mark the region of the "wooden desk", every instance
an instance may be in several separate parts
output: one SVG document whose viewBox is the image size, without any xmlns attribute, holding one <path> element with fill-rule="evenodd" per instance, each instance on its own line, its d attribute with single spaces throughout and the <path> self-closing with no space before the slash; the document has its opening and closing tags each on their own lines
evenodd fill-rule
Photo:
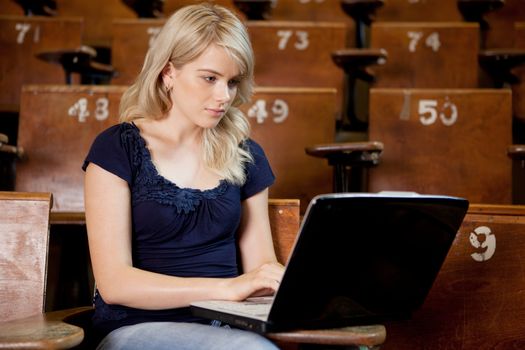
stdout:
<svg viewBox="0 0 525 350">
<path fill-rule="evenodd" d="M 44 314 L 40 314 L 30 317 L 10 322 L 0 322 L 0 349 L 67 349 L 75 346 L 81 343 L 84 337 L 84 332 L 82 328 L 61 321 L 66 314 L 62 311 Z M 87 310 L 91 309 L 89 306 L 75 311 Z"/>
</svg>

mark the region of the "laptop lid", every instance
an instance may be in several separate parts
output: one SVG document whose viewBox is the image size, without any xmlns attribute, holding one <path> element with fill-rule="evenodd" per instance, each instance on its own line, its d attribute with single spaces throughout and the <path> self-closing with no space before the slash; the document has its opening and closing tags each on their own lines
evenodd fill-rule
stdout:
<svg viewBox="0 0 525 350">
<path fill-rule="evenodd" d="M 424 301 L 458 231 L 468 207 L 468 201 L 461 198 L 400 193 L 336 193 L 316 196 L 310 203 L 286 266 L 284 275 L 266 320 L 238 317 L 222 312 L 217 313 L 206 309 L 201 302 L 191 309 L 196 315 L 222 320 L 235 325 L 263 332 L 300 328 L 321 328 L 378 322 L 391 318 L 408 318 Z"/>
</svg>

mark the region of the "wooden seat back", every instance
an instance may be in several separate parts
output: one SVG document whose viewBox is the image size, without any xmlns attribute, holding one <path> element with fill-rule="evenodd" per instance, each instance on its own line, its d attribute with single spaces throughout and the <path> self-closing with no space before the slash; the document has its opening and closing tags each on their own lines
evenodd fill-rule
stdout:
<svg viewBox="0 0 525 350">
<path fill-rule="evenodd" d="M 52 198 L 50 193 L 30 193 L 0 192 L 0 245 L 1 249 L 0 260 L 0 314 L 1 322 L 24 318 L 30 316 L 40 314 L 44 311 L 44 307 L 47 267 L 47 254 L 49 238 L 49 216 Z"/>
<path fill-rule="evenodd" d="M 20 92 L 22 85 L 31 83 L 40 84 L 62 84 L 65 80 L 65 74 L 60 66 L 47 63 L 37 59 L 34 55 L 40 52 L 68 49 L 74 50 L 82 44 L 82 33 L 83 23 L 81 18 L 56 18 L 13 16 L 0 15 L 0 49 L 2 53 L 0 57 L 0 110 L 18 111 L 20 102 Z"/>
<path fill-rule="evenodd" d="M 484 45 L 487 49 L 496 48 L 507 48 L 515 46 L 516 41 L 520 41 L 523 40 L 519 32 L 514 31 L 514 27 L 516 23 L 525 21 L 525 2 L 522 0 L 505 0 L 503 7 L 497 10 L 486 14 L 485 19 L 487 22 L 489 27 L 486 34 L 486 41 Z"/>
<path fill-rule="evenodd" d="M 525 206 L 480 205 L 472 203 L 441 270 L 422 308 L 415 312 L 411 320 L 402 322 L 390 322 L 385 324 L 388 331 L 387 341 L 382 348 L 386 350 L 397 349 L 494 349 L 498 348 L 517 349 L 523 346 L 525 339 L 525 324 L 523 320 L 525 313 L 525 278 L 522 267 L 522 251 L 525 244 Z"/>
<path fill-rule="evenodd" d="M 285 264 L 293 247 L 296 237 L 299 231 L 300 221 L 300 201 L 296 199 L 281 199 L 269 198 L 269 214 L 270 224 L 272 231 L 272 236 L 277 258 L 280 263 Z"/>
<path fill-rule="evenodd" d="M 386 64 L 374 68 L 377 79 L 375 87 L 436 88 L 476 88 L 478 83 L 478 54 L 479 30 L 477 24 L 465 23 L 446 23 L 374 22 L 371 28 L 371 47 L 386 50 L 388 55 Z"/>
<path fill-rule="evenodd" d="M 347 38 L 347 26 L 343 23 L 333 23 L 257 21 L 247 21 L 246 25 L 249 31 L 255 55 L 255 81 L 258 86 L 315 87 L 327 87 L 336 88 L 341 92 L 343 87 L 343 72 L 332 63 L 331 52 L 345 47 Z M 147 51 L 164 23 L 164 20 L 147 19 L 139 20 L 127 19 L 129 20 L 115 20 L 113 24 L 113 39 L 112 43 L 113 59 L 113 65 L 118 72 L 118 76 L 113 79 L 112 83 L 116 85 L 132 83 L 140 71 Z"/>
<path fill-rule="evenodd" d="M 460 196 L 477 203 L 511 203 L 511 163 L 507 156 L 507 149 L 511 142 L 511 96 L 510 89 L 372 89 L 370 96 L 370 117 L 369 136 L 371 140 L 380 140 L 384 145 L 380 167 L 370 169 L 369 188 L 373 192 L 383 190 L 396 190 Z"/>
<path fill-rule="evenodd" d="M 258 86 L 315 87 L 328 87 L 342 89 L 343 77 L 343 72 L 332 63 L 331 52 L 346 47 L 347 33 L 347 26 L 340 22 L 305 22 L 283 21 L 248 21 L 246 25 L 250 34 L 255 55 L 255 81 Z"/>
<path fill-rule="evenodd" d="M 82 163 L 96 135 L 108 127 L 118 122 L 118 108 L 121 96 L 125 88 L 113 86 L 59 85 L 27 85 L 22 90 L 18 144 L 26 150 L 26 158 L 17 164 L 15 190 L 20 191 L 48 191 L 54 194 L 54 211 L 62 212 L 75 211 L 83 211 L 83 178 Z"/>
<path fill-rule="evenodd" d="M 73 0 L 56 0 L 59 17 L 66 16 L 76 16 L 83 17 L 84 21 L 84 32 L 83 43 L 88 45 L 100 47 L 111 47 L 111 37 L 112 21 L 117 18 L 136 18 L 136 14 L 120 0 L 114 1 L 95 1 Z"/>
<path fill-rule="evenodd" d="M 54 194 L 53 212 L 83 212 L 83 178 L 82 163 L 94 139 L 101 131 L 118 122 L 118 107 L 121 95 L 126 89 L 122 86 L 74 86 L 30 85 L 23 88 L 18 144 L 25 149 L 26 158 L 17 164 L 16 191 L 48 191 Z M 304 149 L 307 145 L 332 142 L 335 131 L 335 90 L 323 88 L 258 88 L 250 103 L 242 106 L 252 125 L 252 138 L 261 144 L 267 155 L 277 179 L 270 191 L 271 196 L 277 198 L 298 198 L 307 205 L 310 199 L 317 194 L 330 191 L 331 175 L 329 168 L 318 166 L 317 160 L 305 154 Z"/>
<path fill-rule="evenodd" d="M 344 13 L 338 1 L 328 0 L 278 0 L 275 4 L 272 10 L 271 17 L 272 20 L 291 21 L 346 21 L 350 22 L 350 18 Z"/>
<path fill-rule="evenodd" d="M 110 82 L 114 85 L 127 85 L 133 83 L 141 69 L 147 52 L 150 46 L 166 21 L 162 19 L 136 19 L 130 18 L 128 19 L 114 19 L 112 22 L 112 38 L 111 42 L 112 54 L 112 64 L 117 72 L 117 76 Z"/>
<path fill-rule="evenodd" d="M 270 196 L 276 198 L 300 198 L 303 213 L 311 199 L 317 194 L 331 192 L 331 171 L 326 167 L 320 167 L 317 160 L 305 154 L 305 147 L 315 144 L 332 142 L 335 136 L 335 129 L 336 97 L 334 89 L 320 88 L 280 88 L 262 87 L 257 89 L 251 103 L 242 106 L 243 110 L 249 118 L 252 128 L 251 137 L 262 146 L 269 160 L 276 178 L 276 182 L 270 189 Z"/>
</svg>

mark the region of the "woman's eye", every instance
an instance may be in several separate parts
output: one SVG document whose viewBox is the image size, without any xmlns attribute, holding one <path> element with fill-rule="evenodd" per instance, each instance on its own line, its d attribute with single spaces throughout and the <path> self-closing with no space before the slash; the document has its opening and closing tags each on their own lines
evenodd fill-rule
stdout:
<svg viewBox="0 0 525 350">
<path fill-rule="evenodd" d="M 203 78 L 206 80 L 206 81 L 212 83 L 210 82 L 214 82 L 216 81 L 216 77 L 212 76 L 207 76 Z"/>
<path fill-rule="evenodd" d="M 234 88 L 238 86 L 240 84 L 240 80 L 233 79 L 229 81 L 228 80 L 228 85 L 230 88 Z"/>
</svg>

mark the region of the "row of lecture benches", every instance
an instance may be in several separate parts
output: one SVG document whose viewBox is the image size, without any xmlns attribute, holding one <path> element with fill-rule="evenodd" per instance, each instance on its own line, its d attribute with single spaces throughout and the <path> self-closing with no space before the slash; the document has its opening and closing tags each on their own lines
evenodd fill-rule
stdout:
<svg viewBox="0 0 525 350">
<path fill-rule="evenodd" d="M 290 19 L 293 12 L 300 18 L 326 22 L 272 21 L 247 21 L 256 56 L 256 80 L 259 86 L 251 104 L 242 107 L 252 123 L 253 137 L 263 145 L 278 179 L 271 191 L 272 198 L 300 198 L 292 207 L 297 219 L 313 195 L 324 192 L 354 190 L 408 190 L 426 193 L 443 193 L 468 197 L 472 203 L 492 203 L 488 205 L 473 204 L 427 302 L 411 321 L 386 324 L 388 336 L 383 348 L 455 349 L 524 347 L 523 271 L 520 255 L 525 209 L 509 203 L 522 203 L 525 192 L 523 146 L 510 146 L 521 138 L 511 135 L 525 118 L 525 90 L 519 79 L 525 77 L 524 68 L 512 69 L 523 56 L 521 50 L 480 50 L 489 47 L 525 48 L 525 23 L 512 21 L 504 22 L 508 32 L 500 39 L 491 41 L 495 32 L 486 29 L 486 22 L 463 23 L 455 1 L 387 1 L 369 28 L 367 48 L 355 46 L 352 36 L 358 29 L 332 0 L 279 0 L 272 10 L 272 19 Z M 0 137 L 1 157 L 20 158 L 1 177 L 11 176 L 11 186 L 17 191 L 53 192 L 54 204 L 51 214 L 52 235 L 63 242 L 51 242 L 48 268 L 47 310 L 72 306 L 61 301 L 73 289 L 82 301 L 90 299 L 91 284 L 83 221 L 82 160 L 96 133 L 117 122 L 118 99 L 137 72 L 152 36 L 164 21 L 160 19 L 137 19 L 132 14 L 112 16 L 103 32 L 107 39 L 94 39 L 92 27 L 104 27 L 79 18 L 56 17 L 52 18 L 0 16 L 0 49 L 10 55 L 0 55 L 0 104 L 4 110 L 19 113 L 19 124 L 10 144 Z M 64 75 L 61 69 L 34 58 L 38 54 L 55 61 L 86 43 L 112 45 L 111 72 L 118 71 L 110 86 L 59 85 Z M 332 144 L 338 137 L 336 125 L 360 121 L 369 122 L 363 142 Z M 380 19 L 401 18 L 397 9 L 419 21 L 417 6 L 427 6 L 428 19 L 448 22 L 388 23 Z M 508 1 L 503 10 L 525 21 L 523 0 Z M 88 282 L 57 274 L 78 273 L 63 268 L 64 260 L 79 265 Z M 97 2 L 57 1 L 58 8 L 66 15 L 68 6 L 91 6 Z M 99 17 L 124 4 L 113 2 L 98 9 Z M 327 158 L 334 167 L 333 181 L 328 166 L 310 155 Z M 488 63 L 491 80 L 486 78 L 478 62 Z M 95 66 L 93 71 L 104 74 L 106 66 Z M 13 262 L 3 256 L 2 269 Z M 290 17 L 279 17 L 288 5 Z M 168 10 L 174 1 L 165 0 L 164 7 Z M 87 8 L 70 14 L 89 14 Z M 215 2 L 232 7 L 229 0 Z M 492 67 L 503 60 L 505 65 Z"/>
</svg>

